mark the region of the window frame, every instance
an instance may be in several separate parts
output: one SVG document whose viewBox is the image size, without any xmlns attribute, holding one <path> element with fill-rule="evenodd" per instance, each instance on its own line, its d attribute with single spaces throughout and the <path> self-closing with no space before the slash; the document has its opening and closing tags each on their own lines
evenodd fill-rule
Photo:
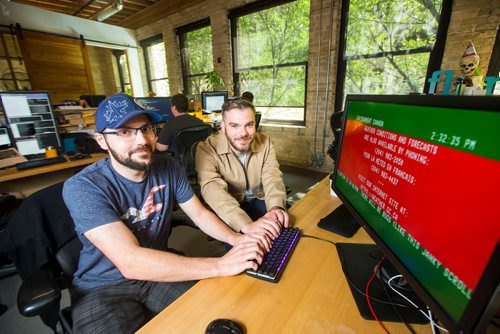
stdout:
<svg viewBox="0 0 500 334">
<path fill-rule="evenodd" d="M 179 43 L 179 47 L 181 64 L 181 69 L 183 85 L 183 91 L 185 95 L 197 95 L 190 91 L 189 82 L 190 78 L 200 77 L 204 77 L 211 72 L 201 73 L 192 75 L 188 73 L 188 62 L 183 51 L 186 47 L 187 42 L 186 37 L 188 33 L 202 28 L 211 27 L 210 17 L 208 17 L 198 21 L 190 23 L 186 25 L 176 28 L 175 31 L 177 35 Z M 212 63 L 212 72 L 213 70 L 213 61 Z M 212 52 L 213 55 L 213 49 Z"/>
<path fill-rule="evenodd" d="M 0 30 L 0 42 L 5 53 L 4 55 L 0 55 L 0 60 L 5 60 L 9 69 L 12 78 L 8 79 L 0 78 L 0 82 L 7 82 L 13 84 L 15 92 L 23 89 L 20 85 L 20 83 L 27 83 L 31 91 L 32 85 L 29 73 L 28 72 L 26 66 L 23 66 L 28 79 L 21 79 L 16 76 L 16 72 L 12 61 L 17 61 L 24 65 L 24 59 L 19 43 L 18 39 L 18 35 L 13 32 L 12 28 L 10 28 L 10 31 L 3 29 Z M 6 42 L 4 35 L 9 35 L 13 38 L 15 46 L 18 50 L 19 55 L 17 56 L 9 54 L 9 49 Z"/>
<path fill-rule="evenodd" d="M 148 88 L 149 92 L 154 91 L 153 86 L 153 82 L 166 80 L 167 85 L 170 95 L 170 87 L 168 83 L 168 66 L 167 69 L 167 77 L 157 78 L 153 79 L 151 71 L 151 62 L 148 55 L 147 48 L 160 43 L 165 43 L 163 39 L 163 35 L 161 33 L 143 40 L 139 43 L 143 50 L 143 53 L 146 70 L 146 76 Z M 166 59 L 163 60 L 166 62 Z"/>
<path fill-rule="evenodd" d="M 436 34 L 436 40 L 432 49 L 425 47 L 414 49 L 409 51 L 383 52 L 368 55 L 364 58 L 380 58 L 390 54 L 394 55 L 409 54 L 415 54 L 430 51 L 429 61 L 425 78 L 429 78 L 434 71 L 439 70 L 442 62 L 446 40 L 448 27 L 450 21 L 452 5 L 453 0 L 443 0 L 440 17 Z M 334 112 L 342 111 L 344 107 L 343 103 L 345 97 L 344 92 L 347 62 L 356 59 L 360 55 L 346 56 L 345 57 L 348 20 L 350 0 L 342 0 L 341 7 L 340 37 L 339 42 L 339 47 L 335 94 Z M 429 88 L 429 83 L 425 80 L 423 91 L 427 92 Z"/>
<path fill-rule="evenodd" d="M 120 57 L 123 56 L 125 57 L 127 64 L 126 64 L 128 69 L 128 56 L 125 50 L 113 50 L 112 52 L 115 57 L 117 66 L 120 84 L 121 91 L 126 94 L 126 91 L 125 86 L 129 86 L 132 94 L 133 96 L 133 92 L 130 75 L 130 70 L 128 70 L 129 75 L 128 78 L 128 82 L 125 81 L 125 77 L 122 68 L 120 64 Z"/>
<path fill-rule="evenodd" d="M 297 1 L 298 0 L 280 0 L 272 1 L 261 0 L 230 10 L 228 14 L 228 18 L 230 21 L 231 41 L 233 72 L 233 91 L 236 96 L 240 96 L 242 93 L 240 85 L 241 72 L 257 71 L 261 70 L 270 69 L 274 67 L 282 68 L 289 67 L 304 66 L 304 101 L 303 106 L 285 106 L 291 108 L 298 107 L 303 108 L 303 120 L 290 120 L 268 119 L 263 119 L 263 122 L 269 124 L 273 124 L 299 126 L 305 126 L 306 124 L 308 80 L 309 66 L 309 59 L 301 62 L 283 63 L 276 65 L 254 66 L 247 68 L 239 68 L 238 63 L 238 45 L 234 41 L 238 39 L 237 28 L 238 19 L 244 16 Z M 280 106 L 265 106 L 271 108 Z"/>
</svg>

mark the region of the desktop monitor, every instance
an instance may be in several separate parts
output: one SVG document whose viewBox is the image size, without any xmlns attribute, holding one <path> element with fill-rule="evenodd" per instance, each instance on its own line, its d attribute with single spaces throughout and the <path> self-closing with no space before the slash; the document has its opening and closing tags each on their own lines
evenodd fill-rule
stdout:
<svg viewBox="0 0 500 334">
<path fill-rule="evenodd" d="M 332 178 L 332 188 L 352 215 L 375 241 L 377 248 L 404 278 L 405 294 L 410 290 L 431 310 L 449 331 L 468 333 L 482 331 L 499 306 L 500 249 L 499 245 L 500 235 L 498 193 L 500 186 L 500 97 L 430 96 L 379 96 L 349 95 L 346 100 L 339 150 Z M 373 249 L 366 245 L 345 243 L 339 254 L 345 268 L 349 275 L 366 277 L 357 283 L 364 289 L 367 279 L 374 271 L 374 265 L 363 266 L 361 258 L 369 258 Z M 348 277 L 353 295 L 362 293 L 354 291 L 352 282 L 356 282 L 357 277 Z M 392 275 L 379 275 L 386 280 Z M 350 254 L 359 258 L 349 260 Z"/>
<path fill-rule="evenodd" d="M 202 104 L 202 108 L 203 112 L 207 113 L 220 112 L 222 111 L 222 104 L 228 100 L 228 91 L 214 91 L 210 92 L 202 92 L 201 94 Z"/>
<path fill-rule="evenodd" d="M 80 98 L 81 100 L 85 100 L 90 108 L 97 108 L 100 103 L 107 98 L 106 97 L 105 95 L 81 95 Z"/>
<path fill-rule="evenodd" d="M 62 149 L 62 145 L 48 92 L 21 91 L 19 92 L 9 92 L 0 92 L 0 107 L 4 114 L 7 125 L 9 128 L 15 145 L 20 154 L 27 156 L 41 155 L 45 153 L 45 148 L 52 147 L 58 149 Z"/>
<path fill-rule="evenodd" d="M 161 97 L 155 96 L 157 97 L 139 97 L 135 100 L 141 101 L 147 108 L 155 111 L 161 114 L 163 118 L 163 122 L 169 121 L 174 118 L 171 109 L 171 97 Z"/>
</svg>

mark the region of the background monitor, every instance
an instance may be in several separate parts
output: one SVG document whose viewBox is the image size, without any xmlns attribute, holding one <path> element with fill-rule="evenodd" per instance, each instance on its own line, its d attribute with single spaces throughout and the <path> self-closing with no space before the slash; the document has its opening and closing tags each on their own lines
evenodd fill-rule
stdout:
<svg viewBox="0 0 500 334">
<path fill-rule="evenodd" d="M 171 97 L 161 97 L 155 96 L 157 97 L 141 97 L 135 98 L 144 103 L 148 109 L 151 109 L 161 114 L 163 118 L 163 122 L 169 121 L 174 118 L 174 117 L 171 111 Z"/>
<path fill-rule="evenodd" d="M 12 147 L 12 144 L 8 131 L 9 130 L 5 127 L 0 126 L 0 149 L 3 149 Z"/>
<path fill-rule="evenodd" d="M 99 107 L 97 106 L 107 97 L 104 95 L 81 95 L 80 98 L 81 100 L 85 100 L 89 106 L 90 107 L 95 108 Z"/>
<path fill-rule="evenodd" d="M 206 113 L 221 112 L 223 103 L 228 100 L 228 91 L 214 91 L 210 92 L 201 92 L 202 106 L 202 111 Z"/>
<path fill-rule="evenodd" d="M 51 147 L 61 150 L 62 145 L 48 92 L 41 92 L 23 91 L 21 92 L 0 92 L 0 107 L 4 114 L 15 145 L 20 154 L 25 155 L 39 155 L 44 154 L 46 148 Z"/>
<path fill-rule="evenodd" d="M 341 140 L 332 182 L 332 188 L 350 212 L 374 240 L 377 246 L 402 275 L 415 294 L 431 309 L 445 327 L 452 332 L 472 333 L 478 330 L 482 332 L 499 305 L 500 258 L 499 245 L 500 235 L 498 195 L 500 184 L 500 118 L 499 97 L 426 96 L 352 96 L 347 96 Z M 373 265 L 361 266 L 359 258 L 355 264 L 349 262 L 349 255 L 358 253 L 368 259 L 370 249 L 360 244 L 347 244 L 339 252 L 349 275 L 369 277 L 374 271 Z M 357 280 L 349 276 L 349 282 Z"/>
</svg>

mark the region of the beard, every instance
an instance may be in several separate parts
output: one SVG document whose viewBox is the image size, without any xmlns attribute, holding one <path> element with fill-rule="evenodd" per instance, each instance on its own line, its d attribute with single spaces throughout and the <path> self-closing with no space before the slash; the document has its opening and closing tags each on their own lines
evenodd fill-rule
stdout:
<svg viewBox="0 0 500 334">
<path fill-rule="evenodd" d="M 253 140 L 253 136 L 246 135 L 241 137 L 235 138 L 231 138 L 227 136 L 226 137 L 229 142 L 230 146 L 236 151 L 239 153 L 245 153 L 250 150 L 250 146 Z M 248 141 L 244 144 L 238 141 L 245 140 Z"/>
<path fill-rule="evenodd" d="M 148 170 L 152 160 L 152 146 L 148 145 L 142 145 L 128 152 L 127 156 L 125 157 L 120 154 L 109 147 L 108 148 L 110 153 L 117 162 L 124 166 L 137 171 L 144 171 Z M 132 158 L 132 154 L 141 150 L 146 150 L 150 153 L 146 154 L 142 154 L 139 156 L 142 160 L 148 158 L 148 161 L 137 161 Z"/>
</svg>

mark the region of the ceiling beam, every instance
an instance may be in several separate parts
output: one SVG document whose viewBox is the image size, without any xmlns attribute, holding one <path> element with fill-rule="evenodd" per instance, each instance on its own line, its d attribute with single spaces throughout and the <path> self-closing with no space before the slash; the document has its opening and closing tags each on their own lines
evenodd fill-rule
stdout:
<svg viewBox="0 0 500 334">
<path fill-rule="evenodd" d="M 135 14 L 119 22 L 117 25 L 127 28 L 132 29 L 136 29 L 155 21 L 159 20 L 171 14 L 179 11 L 183 9 L 205 1 L 206 0 L 160 0 L 154 4 Z"/>
</svg>

